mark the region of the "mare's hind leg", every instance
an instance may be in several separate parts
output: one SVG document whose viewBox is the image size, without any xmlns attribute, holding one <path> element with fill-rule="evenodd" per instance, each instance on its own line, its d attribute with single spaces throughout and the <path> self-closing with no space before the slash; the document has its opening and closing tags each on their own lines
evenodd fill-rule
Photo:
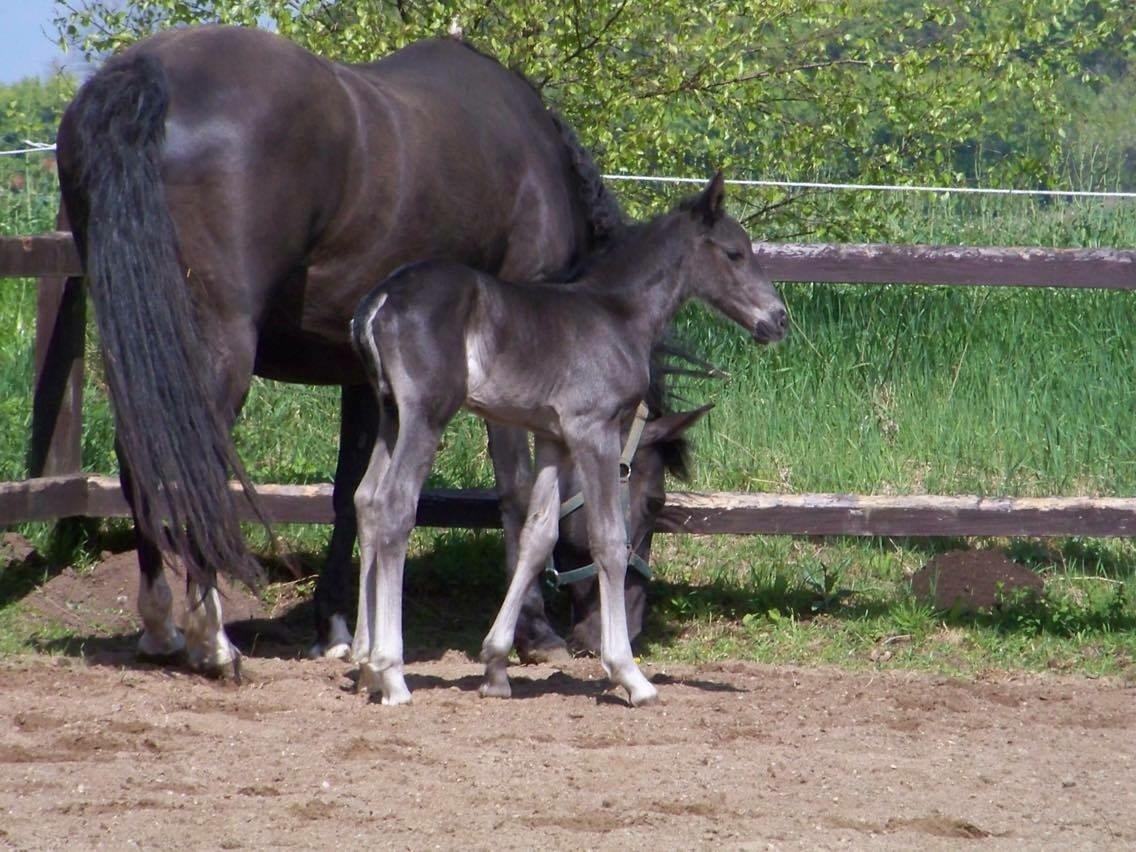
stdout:
<svg viewBox="0 0 1136 852">
<path fill-rule="evenodd" d="M 507 578 L 511 581 L 517 570 L 521 534 L 532 488 L 532 464 L 529 452 L 527 434 L 522 431 L 489 423 L 488 427 L 489 445 L 501 509 Z M 539 583 L 534 580 L 524 588 L 524 596 L 516 626 L 514 641 L 522 663 L 559 662 L 568 658 L 566 643 L 555 631 L 548 621 Z"/>
<path fill-rule="evenodd" d="M 185 632 L 187 661 L 192 668 L 206 673 L 226 674 L 231 666 L 235 680 L 240 681 L 240 653 L 225 634 L 220 597 L 216 586 L 204 587 L 188 579 L 186 595 L 186 613 Z"/>
<path fill-rule="evenodd" d="M 373 390 L 367 384 L 342 387 L 339 449 L 333 492 L 334 524 L 327 557 L 319 576 L 314 595 L 317 640 L 308 653 L 310 657 L 342 658 L 352 653 L 352 636 L 347 626 L 351 586 L 350 563 L 357 532 L 354 498 L 368 464 L 369 454 L 376 441 L 379 415 Z"/>
<path fill-rule="evenodd" d="M 134 504 L 134 493 L 130 468 L 117 442 L 116 449 L 120 470 L 120 482 L 134 515 L 140 575 L 137 605 L 143 628 L 138 645 L 138 654 L 141 659 L 164 661 L 181 658 L 186 646 L 184 637 L 174 622 L 171 590 L 165 576 L 161 550 L 157 544 L 143 534 L 137 520 L 137 508 Z"/>
<path fill-rule="evenodd" d="M 371 642 L 370 654 L 360 667 L 359 687 L 371 693 L 380 692 L 382 704 L 406 704 L 411 698 L 403 673 L 402 604 L 402 581 L 409 538 L 414 526 L 418 498 L 433 461 L 447 417 L 435 423 L 428 417 L 409 415 L 407 406 L 399 408 L 398 436 L 384 474 L 379 478 L 368 471 L 355 497 L 361 547 L 361 565 L 360 612 L 367 606 L 369 622 L 367 629 Z M 363 633 L 363 625 L 357 625 L 357 634 Z"/>
<path fill-rule="evenodd" d="M 240 680 L 240 652 L 225 633 L 220 597 L 216 588 L 216 566 L 205 565 L 199 558 L 198 563 L 204 567 L 210 582 L 200 585 L 190 580 L 187 572 L 186 617 L 186 656 L 191 667 L 206 674 L 220 676 L 233 675 Z M 202 351 L 214 353 L 213 363 L 202 365 L 212 373 L 206 377 L 206 387 L 212 389 L 213 398 L 226 430 L 231 430 L 247 393 L 251 379 L 256 340 L 256 332 L 250 321 L 246 318 L 223 323 L 219 322 L 202 335 L 207 339 Z M 196 531 L 189 529 L 191 541 Z"/>
<path fill-rule="evenodd" d="M 138 550 L 141 573 L 137 607 L 144 627 L 138 646 L 139 656 L 144 659 L 167 660 L 180 658 L 184 654 L 189 667 L 211 674 L 226 674 L 230 666 L 239 680 L 239 654 L 224 632 L 219 595 L 215 587 L 203 588 L 191 580 L 187 580 L 185 634 L 178 630 L 173 618 L 171 590 L 165 578 L 162 554 L 157 544 L 139 532 Z M 120 463 L 124 490 L 130 495 L 128 467 Z"/>
<path fill-rule="evenodd" d="M 140 538 L 138 544 L 139 564 L 141 573 L 137 603 L 143 629 L 138 645 L 138 654 L 142 659 L 160 660 L 180 657 L 184 653 L 186 646 L 185 638 L 174 622 L 172 612 L 172 591 L 165 577 L 160 550 L 151 540 Z"/>
<path fill-rule="evenodd" d="M 625 606 L 624 588 L 629 554 L 619 490 L 619 430 L 606 425 L 602 426 L 584 423 L 565 432 L 583 482 L 584 504 L 592 553 L 599 566 L 601 634 L 601 662 L 610 679 L 627 690 L 631 704 L 637 706 L 654 703 L 658 698 L 657 690 L 645 677 L 636 665 L 631 648 Z"/>
<path fill-rule="evenodd" d="M 560 499 L 559 490 L 560 467 L 566 458 L 563 450 L 558 444 L 538 439 L 536 443 L 537 471 L 525 524 L 520 533 L 517 562 L 504 602 L 482 646 L 481 657 L 486 666 L 485 679 L 480 689 L 481 696 L 508 697 L 511 692 L 506 670 L 508 654 L 514 643 L 518 620 L 526 604 L 526 598 L 555 544 L 558 536 Z"/>
</svg>

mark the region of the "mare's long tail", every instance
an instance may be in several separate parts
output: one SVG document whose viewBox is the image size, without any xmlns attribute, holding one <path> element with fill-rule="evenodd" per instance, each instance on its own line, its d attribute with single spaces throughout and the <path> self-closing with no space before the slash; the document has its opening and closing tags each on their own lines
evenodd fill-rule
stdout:
<svg viewBox="0 0 1136 852">
<path fill-rule="evenodd" d="M 95 309 L 120 449 L 129 468 L 135 517 L 145 534 L 182 557 L 192 578 L 212 586 L 218 570 L 249 583 L 257 583 L 261 572 L 247 550 L 238 522 L 235 501 L 226 481 L 230 470 L 238 476 L 255 507 L 255 494 L 234 449 L 224 412 L 219 412 L 204 379 L 206 356 L 198 336 L 186 279 L 178 260 L 175 229 L 166 206 L 160 172 L 160 152 L 170 95 L 166 74 L 156 59 L 143 56 L 112 60 L 82 87 L 61 126 L 59 159 L 64 199 L 85 269 Z"/>
</svg>

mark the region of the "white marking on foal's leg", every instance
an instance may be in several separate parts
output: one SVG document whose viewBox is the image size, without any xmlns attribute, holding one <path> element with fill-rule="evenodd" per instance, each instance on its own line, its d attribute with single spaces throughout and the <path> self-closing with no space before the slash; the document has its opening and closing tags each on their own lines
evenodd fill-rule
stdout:
<svg viewBox="0 0 1136 852">
<path fill-rule="evenodd" d="M 380 400 L 378 429 L 367 467 L 354 495 L 357 529 L 360 552 L 360 574 L 355 635 L 349 639 L 350 645 L 347 656 L 350 661 L 362 664 L 369 658 L 372 650 L 373 624 L 375 617 L 375 582 L 372 578 L 375 570 L 375 536 L 376 518 L 373 506 L 374 496 L 389 463 L 389 446 L 395 437 Z M 378 295 L 361 328 L 356 328 L 354 317 L 351 326 L 352 337 L 361 342 L 366 350 L 369 370 L 373 373 L 372 384 L 382 384 L 382 369 L 380 353 L 374 335 L 374 319 L 386 301 L 388 294 L 384 292 Z M 361 668 L 359 688 L 363 688 L 364 673 Z"/>
<path fill-rule="evenodd" d="M 612 440 L 609 436 L 590 445 L 582 441 L 581 452 L 576 453 L 577 464 L 583 480 L 589 539 L 593 556 L 599 564 L 599 588 L 601 619 L 601 662 L 610 679 L 627 690 L 631 705 L 638 706 L 655 703 L 658 699 L 657 691 L 635 664 L 627 629 L 624 588 L 629 550 L 621 510 L 618 478 L 615 474 L 618 449 L 618 433 Z"/>
<path fill-rule="evenodd" d="M 351 652 L 353 639 L 352 635 L 348 628 L 344 616 L 336 614 L 329 618 L 329 633 L 326 645 L 318 641 L 311 646 L 308 652 L 309 659 L 343 659 L 348 657 Z"/>
<path fill-rule="evenodd" d="M 601 662 L 610 679 L 627 690 L 630 703 L 635 707 L 653 704 L 658 701 L 658 692 L 637 666 L 631 648 L 627 629 L 624 593 L 625 567 L 627 548 L 608 548 L 618 557 L 605 559 L 600 570 L 601 638 Z"/>
<path fill-rule="evenodd" d="M 143 624 L 143 632 L 138 645 L 138 653 L 145 657 L 169 657 L 178 655 L 185 650 L 186 644 L 184 637 L 175 625 L 172 615 L 172 593 L 162 571 L 152 580 L 144 575 L 141 575 L 137 602 L 138 610 Z"/>
<path fill-rule="evenodd" d="M 210 588 L 203 599 L 199 585 L 191 580 L 187 585 L 186 641 L 188 663 L 195 669 L 211 673 L 222 673 L 240 657 L 239 651 L 229 640 L 224 630 L 219 593 L 216 588 Z"/>
<path fill-rule="evenodd" d="M 374 618 L 373 643 L 368 659 L 360 664 L 358 688 L 372 694 L 380 693 L 382 705 L 403 705 L 411 702 L 411 694 L 404 677 L 403 648 L 401 620 L 401 604 L 402 564 L 390 558 L 381 561 L 372 575 L 375 586 L 373 614 Z"/>
</svg>

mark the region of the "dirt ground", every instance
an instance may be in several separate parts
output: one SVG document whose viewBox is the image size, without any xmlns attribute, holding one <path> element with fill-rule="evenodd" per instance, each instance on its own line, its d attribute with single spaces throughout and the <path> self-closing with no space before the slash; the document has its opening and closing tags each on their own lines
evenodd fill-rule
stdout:
<svg viewBox="0 0 1136 852">
<path fill-rule="evenodd" d="M 409 707 L 385 708 L 353 692 L 353 666 L 342 662 L 298 660 L 304 626 L 231 592 L 228 608 L 234 639 L 248 650 L 241 687 L 134 662 L 132 653 L 134 566 L 131 554 L 119 554 L 85 576 L 65 571 L 27 597 L 29 606 L 79 629 L 86 641 L 45 648 L 44 655 L 0 659 L 0 846 L 35 849 L 152 846 L 190 849 L 296 847 L 491 849 L 571 848 L 734 849 L 920 848 L 1131 848 L 1136 842 L 1136 691 L 1114 682 L 1056 675 L 1002 675 L 966 680 L 902 672 L 773 667 L 737 662 L 684 666 L 643 665 L 662 693 L 662 706 L 633 710 L 608 689 L 597 661 L 581 658 L 562 667 L 514 666 L 512 700 L 479 699 L 480 665 L 459 652 L 412 655 L 407 677 L 415 699 Z"/>
</svg>

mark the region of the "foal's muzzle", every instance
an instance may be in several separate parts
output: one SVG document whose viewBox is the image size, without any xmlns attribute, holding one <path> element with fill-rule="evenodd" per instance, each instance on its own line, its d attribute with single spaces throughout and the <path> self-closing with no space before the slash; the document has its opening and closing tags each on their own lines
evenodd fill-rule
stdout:
<svg viewBox="0 0 1136 852">
<path fill-rule="evenodd" d="M 780 306 L 769 310 L 763 317 L 757 320 L 752 332 L 753 338 L 759 343 L 771 343 L 781 340 L 787 335 L 789 327 L 787 310 Z"/>
</svg>

